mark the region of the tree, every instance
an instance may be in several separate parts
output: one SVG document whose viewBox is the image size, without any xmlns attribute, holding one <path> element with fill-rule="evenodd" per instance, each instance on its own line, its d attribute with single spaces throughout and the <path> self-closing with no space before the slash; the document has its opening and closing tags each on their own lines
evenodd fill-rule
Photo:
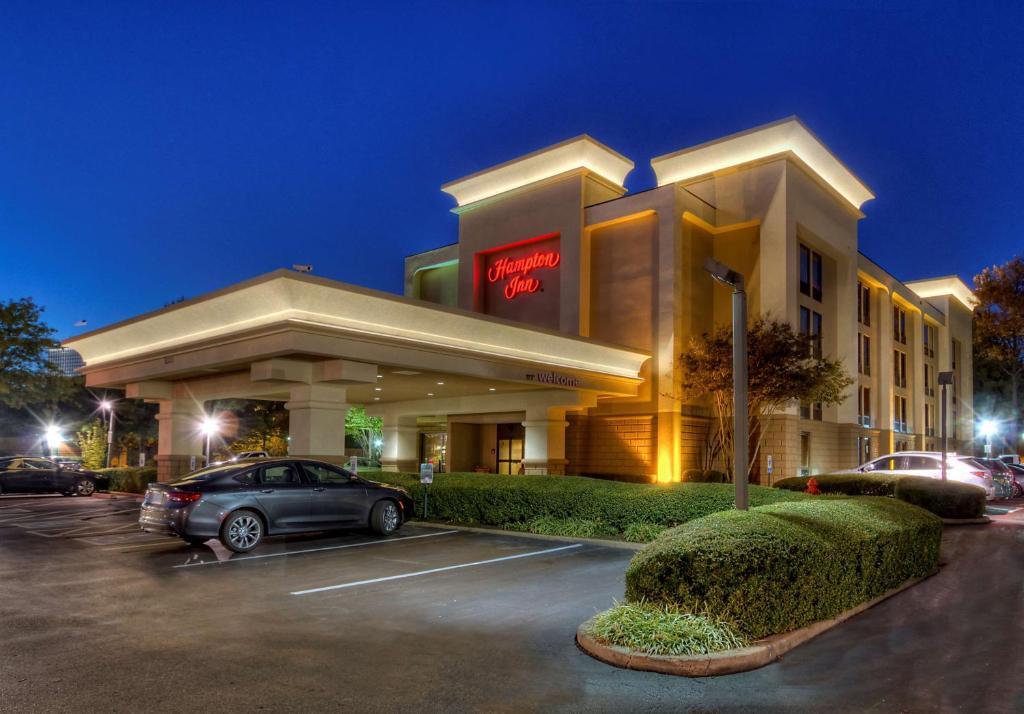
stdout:
<svg viewBox="0 0 1024 714">
<path fill-rule="evenodd" d="M 346 434 L 353 437 L 357 442 L 367 458 L 372 462 L 378 462 L 380 457 L 380 445 L 382 438 L 382 418 L 367 415 L 364 407 L 351 407 L 346 414 L 345 423 Z"/>
<path fill-rule="evenodd" d="M 1020 433 L 1021 412 L 1020 394 L 1024 381 L 1024 258 L 1017 256 L 1004 264 L 984 269 L 974 280 L 974 294 L 978 302 L 974 314 L 974 350 L 982 369 L 1001 376 L 1008 381 L 1008 394 L 1012 409 L 1010 434 L 1014 436 L 1013 444 Z"/>
<path fill-rule="evenodd" d="M 854 382 L 838 361 L 813 355 L 810 339 L 797 333 L 788 323 L 760 317 L 748 329 L 748 401 L 749 431 L 754 441 L 747 473 L 756 463 L 771 418 L 780 410 L 795 402 L 835 405 L 845 400 L 845 391 Z M 727 472 L 732 473 L 733 436 L 732 327 L 722 327 L 714 332 L 691 340 L 688 349 L 681 355 L 682 389 L 688 400 L 710 396 L 717 424 L 716 447 L 724 453 Z"/>
<path fill-rule="evenodd" d="M 59 347 L 59 343 L 52 338 L 56 331 L 41 320 L 43 309 L 30 298 L 0 302 L 0 403 L 17 409 L 33 403 L 59 400 L 72 389 L 71 380 L 62 376 L 48 361 L 47 349 Z"/>
<path fill-rule="evenodd" d="M 106 464 L 106 454 L 107 450 L 106 439 L 106 431 L 103 426 L 101 420 L 97 418 L 83 425 L 77 433 L 76 439 L 83 461 L 84 466 L 89 469 L 96 469 L 103 468 Z"/>
</svg>

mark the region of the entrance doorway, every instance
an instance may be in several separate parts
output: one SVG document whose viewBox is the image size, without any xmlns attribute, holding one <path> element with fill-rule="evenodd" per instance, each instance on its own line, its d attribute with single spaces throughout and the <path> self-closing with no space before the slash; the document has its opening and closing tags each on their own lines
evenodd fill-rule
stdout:
<svg viewBox="0 0 1024 714">
<path fill-rule="evenodd" d="M 497 424 L 497 472 L 500 474 L 513 475 L 521 473 L 524 454 L 525 428 L 520 424 Z"/>
<path fill-rule="evenodd" d="M 439 432 L 429 432 L 421 434 L 421 463 L 429 463 L 433 464 L 435 474 L 446 472 L 447 460 L 448 433 L 444 431 Z"/>
</svg>

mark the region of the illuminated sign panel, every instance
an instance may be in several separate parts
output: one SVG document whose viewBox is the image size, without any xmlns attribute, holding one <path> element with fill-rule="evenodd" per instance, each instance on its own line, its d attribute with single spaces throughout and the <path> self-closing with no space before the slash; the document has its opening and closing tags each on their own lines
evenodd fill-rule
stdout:
<svg viewBox="0 0 1024 714">
<path fill-rule="evenodd" d="M 552 233 L 505 245 L 479 253 L 476 257 L 475 304 L 478 311 L 499 317 L 557 329 L 559 325 L 561 252 L 560 247 L 560 234 Z"/>
</svg>

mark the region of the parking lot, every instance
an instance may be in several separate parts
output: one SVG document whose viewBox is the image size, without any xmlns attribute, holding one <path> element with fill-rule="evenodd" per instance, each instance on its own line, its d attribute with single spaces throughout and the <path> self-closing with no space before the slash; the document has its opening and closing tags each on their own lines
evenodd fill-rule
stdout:
<svg viewBox="0 0 1024 714">
<path fill-rule="evenodd" d="M 391 710 L 409 707 L 427 711 L 482 711 L 803 710 L 826 707 L 840 711 L 1019 710 L 1024 701 L 1018 684 L 1021 662 L 995 662 L 993 653 L 1017 652 L 1024 630 L 1018 578 L 1024 566 L 1024 528 L 1010 524 L 950 531 L 943 551 L 949 564 L 937 576 L 794 651 L 784 661 L 753 672 L 714 679 L 690 680 L 610 668 L 577 651 L 572 640 L 576 625 L 623 594 L 623 573 L 633 551 L 596 545 L 409 524 L 389 540 L 361 533 L 272 538 L 251 554 L 233 555 L 214 542 L 199 548 L 137 531 L 137 502 L 131 498 L 65 498 L 59 497 L 0 497 L 0 700 L 3 711 L 168 711 L 197 706 L 227 711 Z"/>
</svg>

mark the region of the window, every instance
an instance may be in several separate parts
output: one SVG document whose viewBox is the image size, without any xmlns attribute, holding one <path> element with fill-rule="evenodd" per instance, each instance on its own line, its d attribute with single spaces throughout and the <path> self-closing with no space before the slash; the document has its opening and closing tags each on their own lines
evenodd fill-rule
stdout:
<svg viewBox="0 0 1024 714">
<path fill-rule="evenodd" d="M 961 346 L 959 340 L 952 340 L 951 347 L 951 369 L 955 371 L 959 368 L 961 355 Z"/>
<path fill-rule="evenodd" d="M 857 437 L 858 459 L 858 464 L 863 464 L 871 459 L 871 437 Z"/>
<path fill-rule="evenodd" d="M 321 464 L 303 463 L 302 467 L 310 481 L 314 483 L 349 483 L 352 479 L 351 475 L 347 472 L 341 469 L 330 468 Z"/>
<path fill-rule="evenodd" d="M 858 407 L 859 421 L 862 426 L 867 427 L 871 427 L 871 391 L 869 387 L 860 387 L 858 394 Z"/>
<path fill-rule="evenodd" d="M 906 329 L 906 312 L 901 308 L 894 305 L 893 310 L 893 332 L 894 340 L 903 344 L 907 344 Z"/>
<path fill-rule="evenodd" d="M 823 354 L 822 341 L 822 315 L 817 312 L 801 306 L 800 309 L 800 334 L 808 338 L 810 351 L 811 356 L 818 359 L 822 358 Z"/>
<path fill-rule="evenodd" d="M 234 481 L 246 486 L 250 486 L 256 484 L 256 469 L 252 469 L 235 475 L 232 477 Z"/>
<path fill-rule="evenodd" d="M 926 436 L 935 436 L 934 419 L 934 407 L 930 404 L 926 403 L 924 406 L 924 410 L 925 432 Z"/>
<path fill-rule="evenodd" d="M 924 366 L 924 393 L 928 396 L 935 396 L 934 376 L 935 376 L 934 370 L 927 362 Z"/>
<path fill-rule="evenodd" d="M 923 333 L 923 351 L 925 356 L 934 358 L 936 355 L 937 335 L 935 326 L 926 324 Z"/>
<path fill-rule="evenodd" d="M 800 475 L 805 476 L 810 474 L 811 448 L 811 436 L 809 432 L 800 432 L 800 446 L 801 450 L 800 461 Z"/>
<path fill-rule="evenodd" d="M 870 338 L 868 335 L 858 334 L 858 373 L 865 375 L 871 375 L 871 353 Z"/>
<path fill-rule="evenodd" d="M 906 464 L 905 468 L 909 470 L 927 470 L 932 471 L 941 469 L 939 460 L 930 457 L 922 456 L 908 456 L 906 459 Z"/>
<path fill-rule="evenodd" d="M 867 470 L 876 471 L 895 471 L 900 469 L 903 461 L 903 457 L 884 457 L 870 463 L 871 468 Z"/>
<path fill-rule="evenodd" d="M 893 358 L 894 372 L 894 387 L 906 388 L 907 384 L 907 357 L 906 353 L 899 350 L 894 350 Z"/>
<path fill-rule="evenodd" d="M 818 301 L 822 300 L 823 269 L 822 256 L 801 244 L 799 248 L 800 272 L 800 292 Z"/>
<path fill-rule="evenodd" d="M 302 480 L 297 470 L 293 464 L 279 464 L 264 467 L 261 476 L 261 482 L 265 485 L 285 486 L 300 485 Z"/>
<path fill-rule="evenodd" d="M 870 288 L 859 281 L 857 286 L 858 292 L 858 303 L 857 307 L 858 315 L 858 321 L 865 326 L 870 326 Z"/>
<path fill-rule="evenodd" d="M 907 417 L 907 398 L 900 396 L 894 396 L 893 425 L 894 431 L 906 433 L 909 431 Z"/>
</svg>

